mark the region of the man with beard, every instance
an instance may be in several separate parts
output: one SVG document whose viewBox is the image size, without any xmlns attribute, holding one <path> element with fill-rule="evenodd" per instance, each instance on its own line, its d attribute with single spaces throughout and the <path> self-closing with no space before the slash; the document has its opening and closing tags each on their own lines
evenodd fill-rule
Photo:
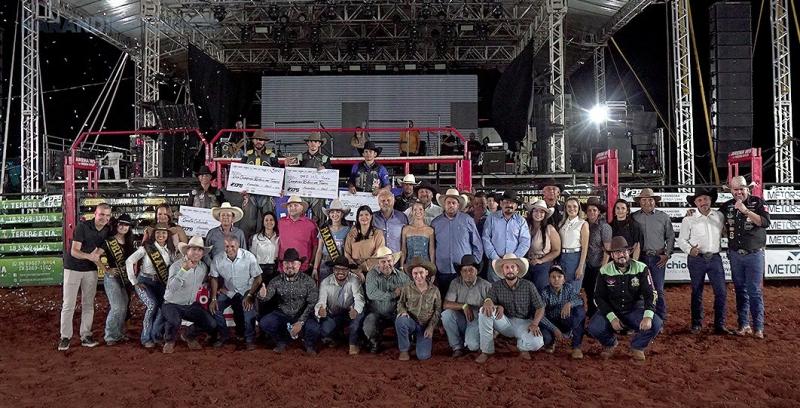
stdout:
<svg viewBox="0 0 800 408">
<path fill-rule="evenodd" d="M 526 220 L 516 212 L 519 202 L 514 191 L 506 191 L 500 198 L 501 212 L 493 213 L 487 216 L 482 237 L 485 254 L 490 261 L 496 260 L 509 253 L 513 253 L 520 258 L 525 257 L 530 248 L 531 236 Z M 489 281 L 493 282 L 500 279 L 497 274 L 489 274 Z"/>
<path fill-rule="evenodd" d="M 673 251 L 675 242 L 675 235 L 670 217 L 666 213 L 655 208 L 661 197 L 657 195 L 649 188 L 644 188 L 637 197 L 634 197 L 634 201 L 641 206 L 640 210 L 633 213 L 632 217 L 642 232 L 643 242 L 641 248 L 640 260 L 645 263 L 649 270 L 658 296 L 656 303 L 656 314 L 665 322 L 667 317 L 667 308 L 664 290 L 666 265 Z"/>
<path fill-rule="evenodd" d="M 387 247 L 377 248 L 374 259 L 378 259 L 378 264 L 367 273 L 365 285 L 367 297 L 369 301 L 369 311 L 363 322 L 363 331 L 369 342 L 370 353 L 380 353 L 382 334 L 384 329 L 394 324 L 397 312 L 397 302 L 401 292 L 401 288 L 410 282 L 409 276 L 401 270 L 394 268 L 402 253 L 395 253 Z"/>
<path fill-rule="evenodd" d="M 301 271 L 310 275 L 313 268 L 313 262 L 309 261 L 316 252 L 317 238 L 318 230 L 316 224 L 307 217 L 308 207 L 308 203 L 299 196 L 291 196 L 286 203 L 287 216 L 282 218 L 278 222 L 278 231 L 280 231 L 280 237 L 278 241 L 278 257 L 282 258 L 286 249 L 294 249 L 303 259 L 301 267 Z"/>
<path fill-rule="evenodd" d="M 479 349 L 478 312 L 492 284 L 478 276 L 480 264 L 473 255 L 469 254 L 463 256 L 460 263 L 453 266 L 458 268 L 460 276 L 452 281 L 443 303 L 441 318 L 450 346 L 453 350 L 452 357 L 457 358 L 465 355 L 464 346 L 470 351 L 475 351 Z"/>
<path fill-rule="evenodd" d="M 287 160 L 287 165 L 323 170 L 332 168 L 329 156 L 322 153 L 321 149 L 325 142 L 325 140 L 319 132 L 314 132 L 304 140 L 307 146 L 307 151 L 300 154 Z M 325 219 L 325 215 L 322 210 L 324 206 L 325 200 L 318 198 L 308 198 L 310 205 L 312 216 L 317 224 L 322 225 Z"/>
<path fill-rule="evenodd" d="M 433 219 L 442 214 L 443 212 L 443 207 L 436 205 L 433 201 L 436 194 L 436 190 L 433 186 L 426 182 L 423 182 L 415 188 L 418 201 L 423 204 L 424 212 L 425 210 L 425 224 L 430 226 Z M 409 208 L 404 212 L 407 217 L 411 218 L 411 209 Z"/>
<path fill-rule="evenodd" d="M 415 187 L 419 185 L 413 174 L 406 174 L 401 183 L 402 193 L 395 197 L 395 202 L 394 209 L 402 212 L 407 210 L 414 202 L 417 202 L 417 198 L 415 194 Z"/>
<path fill-rule="evenodd" d="M 473 254 L 478 260 L 483 257 L 483 245 L 472 217 L 461 211 L 466 204 L 466 199 L 455 189 L 448 189 L 444 195 L 439 195 L 439 203 L 445 207 L 445 212 L 434 219 L 431 224 L 435 232 L 436 265 L 437 269 L 436 280 L 441 293 L 447 293 L 451 281 L 458 277 L 456 270 L 453 266 L 459 262 L 464 255 Z"/>
<path fill-rule="evenodd" d="M 390 190 L 383 190 L 378 195 L 379 210 L 373 213 L 372 225 L 383 232 L 386 246 L 390 248 L 394 252 L 401 252 L 401 233 L 404 226 L 409 225 L 408 217 L 403 213 L 394 209 L 395 199 Z"/>
<path fill-rule="evenodd" d="M 625 329 L 637 331 L 631 340 L 631 353 L 634 361 L 645 361 L 644 351 L 651 341 L 661 330 L 662 320 L 655 312 L 655 300 L 657 296 L 648 267 L 644 263 L 630 259 L 630 248 L 624 237 L 617 236 L 612 239 L 610 251 L 613 261 L 601 267 L 594 296 L 598 311 L 589 321 L 588 332 L 605 347 L 600 356 L 607 360 L 613 356 L 617 345 L 616 333 Z"/>
<path fill-rule="evenodd" d="M 200 188 L 192 190 L 190 194 L 189 202 L 191 206 L 209 209 L 218 206 L 225 201 L 223 194 L 220 190 L 212 186 L 211 184 L 214 174 L 206 165 L 201 166 L 196 175 L 200 184 Z"/>
<path fill-rule="evenodd" d="M 256 130 L 251 138 L 253 145 L 253 149 L 247 150 L 245 157 L 242 158 L 242 163 L 259 166 L 279 167 L 279 162 L 274 152 L 266 147 L 267 142 L 271 140 L 265 131 L 261 130 Z M 247 193 L 242 191 L 242 208 L 247 211 L 247 205 L 252 205 L 259 210 L 258 216 L 253 218 L 257 220 L 266 212 L 274 211 L 274 202 L 272 197 Z M 255 231 L 261 226 L 257 225 Z"/>
</svg>

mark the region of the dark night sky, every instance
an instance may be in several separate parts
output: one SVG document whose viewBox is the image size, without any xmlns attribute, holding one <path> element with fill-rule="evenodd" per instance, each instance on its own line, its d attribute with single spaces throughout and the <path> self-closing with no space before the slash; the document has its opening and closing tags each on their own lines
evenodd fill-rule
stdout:
<svg viewBox="0 0 800 408">
<path fill-rule="evenodd" d="M 85 33 L 41 33 L 41 62 L 48 133 L 67 138 L 74 138 L 121 53 L 102 40 Z M 673 89 L 668 79 L 671 68 L 666 62 L 669 49 L 665 4 L 656 4 L 651 6 L 615 36 L 618 43 L 666 117 L 668 94 Z M 769 12 L 765 9 L 754 53 L 754 95 L 755 117 L 754 145 L 764 148 L 765 162 L 771 157 L 774 137 L 772 130 L 771 55 L 770 47 Z M 606 54 L 608 100 L 626 100 L 631 104 L 644 105 L 646 110 L 652 110 L 651 106 L 620 56 L 613 51 L 613 60 Z M 129 129 L 133 127 L 133 67 L 129 62 L 111 114 L 106 124 L 107 129 Z M 708 8 L 712 0 L 692 1 L 694 16 L 693 20 L 706 89 L 709 85 L 708 50 Z M 0 1 L 0 24 L 5 30 L 3 40 L 3 78 L 2 97 L 4 110 L 11 60 L 11 46 L 15 18 L 16 2 Z M 695 85 L 695 148 L 700 171 L 708 175 L 708 145 L 700 102 L 699 87 Z M 588 64 L 567 83 L 567 90 L 574 92 L 578 102 L 586 106 L 593 97 L 591 64 Z M 9 157 L 18 156 L 19 105 L 15 103 L 12 108 Z M 481 72 L 479 96 L 482 101 L 490 101 L 497 74 L 490 72 Z M 793 66 L 800 67 L 800 50 L 794 24 L 792 28 Z M 795 127 L 798 132 L 800 96 L 798 85 L 800 79 L 794 78 L 795 104 Z M 755 31 L 759 2 L 753 4 L 753 30 Z M 481 103 L 480 118 L 488 117 L 487 104 Z M 771 171 L 765 171 L 768 182 L 773 177 Z"/>
</svg>

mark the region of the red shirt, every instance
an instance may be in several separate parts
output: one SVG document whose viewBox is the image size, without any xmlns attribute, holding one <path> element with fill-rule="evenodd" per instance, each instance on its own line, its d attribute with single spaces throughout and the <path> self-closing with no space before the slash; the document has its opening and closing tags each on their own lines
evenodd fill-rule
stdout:
<svg viewBox="0 0 800 408">
<path fill-rule="evenodd" d="M 278 251 L 279 271 L 283 271 L 282 260 L 286 249 L 291 248 L 296 249 L 301 258 L 306 257 L 305 261 L 301 265 L 301 272 L 307 270 L 310 262 L 312 262 L 316 251 L 317 237 L 318 232 L 316 224 L 304 215 L 295 221 L 288 216 L 281 218 L 278 222 L 278 229 L 279 233 L 278 246 Z"/>
</svg>

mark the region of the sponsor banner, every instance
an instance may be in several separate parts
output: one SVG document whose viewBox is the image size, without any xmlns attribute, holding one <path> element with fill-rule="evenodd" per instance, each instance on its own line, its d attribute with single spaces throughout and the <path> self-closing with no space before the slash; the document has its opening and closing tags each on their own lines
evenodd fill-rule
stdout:
<svg viewBox="0 0 800 408">
<path fill-rule="evenodd" d="M 767 245 L 780 246 L 796 246 L 800 245 L 800 234 L 767 234 Z"/>
<path fill-rule="evenodd" d="M 661 197 L 661 203 L 680 203 L 689 205 L 686 199 L 688 196 L 693 194 L 693 190 L 691 193 L 667 192 L 655 192 L 655 194 Z M 619 193 L 619 197 L 627 200 L 633 202 L 634 197 L 638 196 L 641 190 L 639 189 L 625 189 Z M 717 202 L 720 203 L 724 202 L 733 198 L 731 193 L 719 192 Z"/>
<path fill-rule="evenodd" d="M 53 252 L 63 252 L 63 242 L 41 242 L 39 243 L 4 243 L 0 244 L 0 254 L 35 254 Z"/>
<path fill-rule="evenodd" d="M 277 197 L 281 196 L 283 182 L 285 169 L 280 167 L 258 166 L 239 163 L 232 163 L 229 172 L 227 188 L 228 191 L 237 192 L 247 191 L 248 193 L 253 194 Z"/>
<path fill-rule="evenodd" d="M 284 185 L 285 195 L 298 195 L 302 197 L 320 198 L 327 199 L 334 199 L 338 197 L 339 170 L 320 170 L 311 168 L 293 167 L 287 167 L 285 170 L 285 183 Z"/>
<path fill-rule="evenodd" d="M 339 191 L 339 197 L 343 206 L 351 209 L 351 211 L 346 218 L 349 221 L 356 221 L 356 213 L 358 208 L 363 205 L 369 205 L 373 212 L 380 209 L 377 198 L 370 192 L 358 192 L 353 194 L 348 191 Z"/>
<path fill-rule="evenodd" d="M 768 231 L 777 230 L 800 230 L 800 220 L 794 219 L 785 220 L 783 219 L 772 219 L 771 217 L 770 224 Z"/>
<path fill-rule="evenodd" d="M 687 254 L 683 253 L 673 253 L 666 265 L 665 278 L 666 282 L 689 282 L 690 280 L 689 272 L 687 264 Z M 731 272 L 730 263 L 725 252 L 720 253 L 722 260 L 727 282 L 731 280 Z"/>
<path fill-rule="evenodd" d="M 63 263 L 61 257 L 27 257 L 25 258 L 0 258 L 0 287 L 32 286 L 47 285 L 58 285 L 63 283 Z"/>
<path fill-rule="evenodd" d="M 763 195 L 764 195 L 763 199 L 768 201 L 777 200 L 800 200 L 800 190 L 782 190 L 773 189 L 769 190 L 764 190 Z"/>
<path fill-rule="evenodd" d="M 767 250 L 765 260 L 766 268 L 765 277 L 770 278 L 777 279 L 793 277 L 800 277 L 800 250 Z"/>
<path fill-rule="evenodd" d="M 63 213 L 39 213 L 37 214 L 18 214 L 0 215 L 0 225 L 19 224 L 55 223 L 58 222 L 62 222 L 63 218 Z"/>
<path fill-rule="evenodd" d="M 6 228 L 0 229 L 0 239 L 4 239 L 35 238 L 62 238 L 63 231 L 62 227 L 48 227 L 46 228 L 30 228 L 18 229 Z"/>
<path fill-rule="evenodd" d="M 54 195 L 52 196 L 45 196 L 39 199 L 6 200 L 0 200 L 0 210 L 21 209 L 51 208 L 62 208 L 62 195 Z"/>
<path fill-rule="evenodd" d="M 211 209 L 202 208 L 187 206 L 180 206 L 180 215 L 178 223 L 185 231 L 188 236 L 200 236 L 205 238 L 209 230 L 219 226 L 220 222 L 213 218 Z"/>
<path fill-rule="evenodd" d="M 800 204 L 767 204 L 767 211 L 771 214 L 799 215 L 800 215 Z"/>
</svg>

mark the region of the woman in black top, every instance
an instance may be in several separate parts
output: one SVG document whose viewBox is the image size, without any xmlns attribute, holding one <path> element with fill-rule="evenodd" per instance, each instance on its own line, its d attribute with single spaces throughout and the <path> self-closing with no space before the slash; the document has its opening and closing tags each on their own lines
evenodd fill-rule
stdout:
<svg viewBox="0 0 800 408">
<path fill-rule="evenodd" d="M 135 251 L 133 243 L 132 230 L 132 221 L 129 215 L 124 214 L 112 222 L 112 230 L 115 234 L 102 243 L 101 247 L 105 253 L 101 256 L 102 267 L 105 271 L 103 279 L 104 290 L 109 301 L 109 309 L 106 321 L 104 340 L 108 346 L 128 339 L 123 330 L 128 314 L 131 288 L 125 271 L 125 260 Z"/>
<path fill-rule="evenodd" d="M 611 223 L 612 232 L 612 236 L 621 236 L 625 238 L 627 242 L 632 245 L 632 259 L 639 260 L 641 248 L 641 244 L 643 237 L 640 228 L 631 215 L 630 207 L 630 203 L 623 199 L 618 199 L 614 206 L 614 217 Z"/>
</svg>

